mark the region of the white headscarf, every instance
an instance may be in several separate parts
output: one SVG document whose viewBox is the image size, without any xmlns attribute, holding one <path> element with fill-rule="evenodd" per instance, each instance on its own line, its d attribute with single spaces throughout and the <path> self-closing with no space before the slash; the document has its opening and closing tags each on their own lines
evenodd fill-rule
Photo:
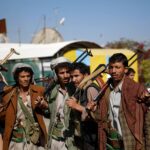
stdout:
<svg viewBox="0 0 150 150">
<path fill-rule="evenodd" d="M 15 64 L 12 70 L 13 75 L 17 69 L 20 68 L 26 67 L 31 68 L 32 72 L 33 71 L 32 67 L 28 64 L 22 63 L 19 63 Z"/>
<path fill-rule="evenodd" d="M 33 72 L 32 81 L 32 83 L 36 84 L 35 80 L 34 79 L 34 72 L 32 66 L 28 65 L 30 64 L 22 63 L 19 63 L 15 64 L 12 70 L 13 75 L 14 75 L 17 69 L 21 68 L 26 67 L 30 68 Z"/>
<path fill-rule="evenodd" d="M 64 57 L 59 57 L 55 59 L 54 59 L 50 62 L 50 66 L 53 71 L 57 65 L 61 63 L 65 63 L 66 62 L 71 63 L 71 61 Z"/>
</svg>

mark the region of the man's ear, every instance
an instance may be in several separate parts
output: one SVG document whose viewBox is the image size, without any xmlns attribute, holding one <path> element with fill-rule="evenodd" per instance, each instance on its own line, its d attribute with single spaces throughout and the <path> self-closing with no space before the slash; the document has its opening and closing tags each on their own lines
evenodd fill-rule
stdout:
<svg viewBox="0 0 150 150">
<path fill-rule="evenodd" d="M 125 68 L 125 73 L 129 72 L 128 71 L 128 67 Z"/>
<path fill-rule="evenodd" d="M 84 76 L 85 76 L 85 77 L 89 75 L 87 72 Z"/>
</svg>

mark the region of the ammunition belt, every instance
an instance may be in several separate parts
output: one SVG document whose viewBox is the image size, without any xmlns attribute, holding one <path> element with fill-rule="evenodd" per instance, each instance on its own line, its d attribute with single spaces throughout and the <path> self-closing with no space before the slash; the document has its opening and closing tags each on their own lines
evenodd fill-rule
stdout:
<svg viewBox="0 0 150 150">
<path fill-rule="evenodd" d="M 18 129 L 14 129 L 12 133 L 12 141 L 19 143 L 26 141 L 25 140 L 25 136 L 24 129 L 22 128 L 16 128 Z"/>
</svg>

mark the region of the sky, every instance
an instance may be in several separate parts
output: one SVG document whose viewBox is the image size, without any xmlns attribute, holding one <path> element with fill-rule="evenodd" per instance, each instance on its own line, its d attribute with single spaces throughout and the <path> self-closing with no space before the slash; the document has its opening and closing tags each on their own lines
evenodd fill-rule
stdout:
<svg viewBox="0 0 150 150">
<path fill-rule="evenodd" d="M 54 28 L 61 34 L 65 41 L 74 40 L 86 40 L 98 43 L 98 44 L 103 45 L 109 42 L 117 41 L 123 38 L 141 42 L 146 41 L 150 41 L 150 0 L 0 0 L 0 19 L 6 18 L 7 28 L 7 35 L 10 43 L 19 43 L 17 42 L 26 43 L 30 43 L 34 35 L 45 26 L 43 25 L 46 24 L 46 27 Z M 59 21 L 63 18 L 65 18 L 64 24 L 59 24 Z M 45 22 L 43 21 L 45 17 Z"/>
</svg>

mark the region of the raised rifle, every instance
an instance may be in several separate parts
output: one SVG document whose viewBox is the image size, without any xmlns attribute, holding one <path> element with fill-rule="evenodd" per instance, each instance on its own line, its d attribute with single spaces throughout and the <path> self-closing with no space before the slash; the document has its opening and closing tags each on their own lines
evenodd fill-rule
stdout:
<svg viewBox="0 0 150 150">
<path fill-rule="evenodd" d="M 81 52 L 81 54 L 76 60 L 75 59 L 73 63 L 80 62 L 82 62 L 87 56 L 91 56 L 92 57 L 93 56 L 91 50 L 86 49 L 82 54 Z"/>
<path fill-rule="evenodd" d="M 14 54 L 21 55 L 17 52 L 16 51 L 14 48 L 11 48 L 9 53 L 5 56 L 3 60 L 0 61 L 0 65 L 2 65 Z"/>
<path fill-rule="evenodd" d="M 143 55 L 144 54 L 142 50 L 138 48 L 138 49 L 136 49 L 135 53 L 128 59 L 128 62 L 129 64 L 128 64 L 128 67 L 132 66 L 135 62 L 143 57 Z M 131 62 L 131 60 L 133 61 Z M 136 56 L 137 56 L 137 57 Z M 135 57 L 136 57 L 136 58 Z M 135 58 L 135 59 L 134 58 Z"/>
<path fill-rule="evenodd" d="M 3 60 L 0 60 L 0 71 L 7 71 L 7 68 L 4 67 L 3 64 L 6 63 L 7 60 L 14 54 L 21 55 L 17 52 L 16 51 L 14 48 L 11 48 L 9 53 L 5 56 Z"/>
</svg>

